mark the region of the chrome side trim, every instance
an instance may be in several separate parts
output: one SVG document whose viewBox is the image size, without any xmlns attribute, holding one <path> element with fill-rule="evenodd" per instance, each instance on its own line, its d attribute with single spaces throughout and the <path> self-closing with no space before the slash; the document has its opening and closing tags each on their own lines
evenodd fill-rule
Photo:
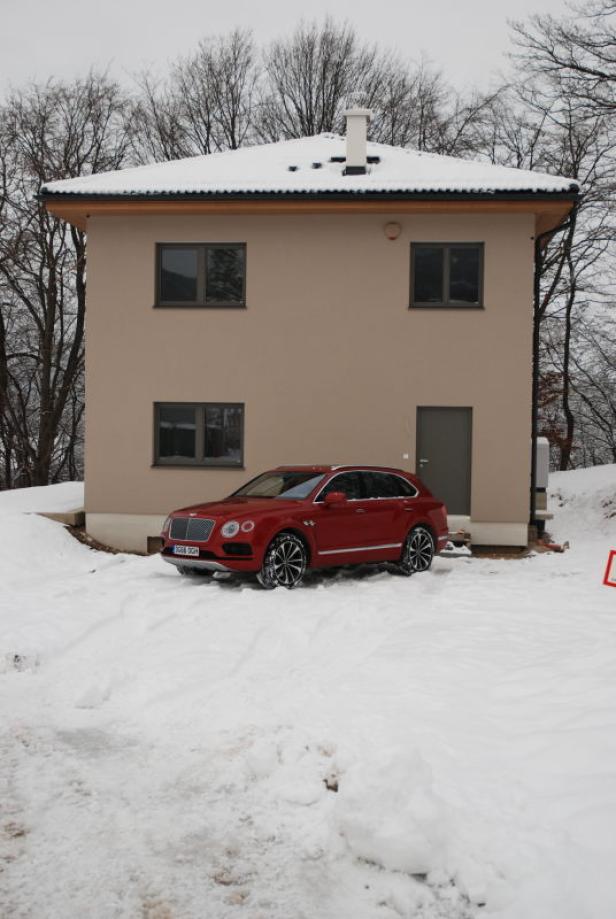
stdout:
<svg viewBox="0 0 616 919">
<path fill-rule="evenodd" d="M 393 548 L 401 548 L 403 543 L 396 543 L 394 544 L 385 544 L 369 546 L 330 550 L 318 550 L 318 555 L 323 555 L 344 554 L 357 552 L 381 550 Z"/>
</svg>

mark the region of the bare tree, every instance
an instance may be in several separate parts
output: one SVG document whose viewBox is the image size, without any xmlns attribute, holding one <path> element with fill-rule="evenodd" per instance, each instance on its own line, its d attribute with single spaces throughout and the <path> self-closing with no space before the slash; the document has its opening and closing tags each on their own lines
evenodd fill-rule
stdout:
<svg viewBox="0 0 616 919">
<path fill-rule="evenodd" d="M 423 61 L 415 68 L 393 59 L 385 70 L 376 97 L 373 101 L 374 111 L 370 126 L 371 138 L 379 142 L 394 145 L 414 147 L 421 150 L 433 150 L 439 145 L 442 134 L 442 120 L 447 98 L 447 89 L 440 73 L 432 69 Z"/>
<path fill-rule="evenodd" d="M 591 465 L 599 463 L 616 463 L 616 322 L 608 316 L 600 323 L 584 317 L 575 329 L 575 346 L 573 350 L 571 382 L 572 398 L 582 436 L 579 441 L 578 451 L 580 465 Z"/>
<path fill-rule="evenodd" d="M 141 92 L 133 114 L 137 157 L 142 161 L 166 160 L 238 148 L 248 140 L 252 134 L 253 106 L 259 72 L 256 62 L 256 54 L 251 32 L 237 29 L 227 35 L 207 38 L 200 42 L 195 53 L 179 60 L 172 68 L 167 80 L 157 81 L 145 73 L 139 80 Z"/>
<path fill-rule="evenodd" d="M 559 451 L 558 468 L 565 469 L 574 463 L 577 422 L 572 394 L 572 373 L 575 357 L 575 348 L 581 344 L 575 334 L 576 324 L 581 321 L 593 299 L 605 295 L 607 266 L 613 254 L 614 217 L 610 203 L 616 164 L 612 153 L 613 145 L 609 124 L 603 114 L 580 112 L 576 101 L 566 97 L 561 99 L 555 116 L 556 136 L 551 155 L 556 159 L 555 170 L 579 180 L 582 193 L 578 206 L 571 218 L 566 232 L 558 236 L 549 247 L 545 267 L 542 306 L 545 323 L 544 346 L 545 368 L 559 368 L 561 375 L 560 400 L 561 422 L 552 429 L 552 441 Z"/>
<path fill-rule="evenodd" d="M 616 4 L 611 0 L 587 0 L 587 3 L 572 5 L 570 15 L 558 18 L 550 15 L 533 15 L 528 24 L 518 22 L 514 26 L 520 49 L 518 60 L 525 73 L 551 76 L 567 83 L 567 94 L 596 111 L 612 114 L 616 108 Z"/>
<path fill-rule="evenodd" d="M 128 105 L 120 87 L 104 75 L 92 74 L 69 85 L 52 81 L 12 94 L 0 113 L 0 208 L 0 471 L 5 485 L 44 484 L 78 468 L 78 442 L 83 410 L 83 358 L 86 270 L 84 233 L 54 218 L 35 200 L 42 181 L 119 168 L 125 161 L 130 148 Z"/>
<path fill-rule="evenodd" d="M 363 104 L 371 107 L 382 80 L 386 79 L 391 63 L 390 57 L 380 52 L 376 45 L 361 44 L 353 28 L 347 24 L 338 25 L 328 17 L 322 25 L 302 23 L 290 37 L 276 41 L 266 50 L 264 67 L 265 73 L 257 121 L 257 130 L 260 138 L 271 141 L 313 135 L 325 132 L 340 132 L 343 128 L 343 111 L 352 95 L 361 98 Z"/>
<path fill-rule="evenodd" d="M 351 100 L 360 99 L 362 104 L 374 111 L 369 131 L 371 140 L 453 155 L 463 155 L 475 152 L 483 141 L 484 123 L 496 94 L 472 94 L 467 100 L 447 85 L 441 74 L 423 62 L 415 65 L 373 44 L 362 43 L 350 24 L 338 24 L 329 18 L 322 23 L 301 24 L 290 37 L 274 42 L 265 53 L 264 75 L 256 126 L 260 138 L 270 141 L 318 134 L 325 132 L 344 133 L 344 110 Z"/>
<path fill-rule="evenodd" d="M 540 288 L 536 319 L 541 327 L 540 373 L 541 429 L 550 438 L 558 468 L 565 469 L 578 461 L 580 428 L 576 414 L 580 403 L 572 397 L 572 371 L 580 341 L 575 335 L 576 326 L 595 297 L 605 296 L 615 236 L 613 197 L 616 172 L 613 125 L 603 104 L 593 105 L 580 95 L 579 85 L 562 66 L 555 67 L 552 54 L 547 52 L 558 24 L 552 17 L 532 17 L 532 30 L 518 24 L 514 29 L 519 52 L 514 56 L 517 66 L 524 64 L 523 76 L 514 78 L 496 104 L 486 152 L 494 162 L 568 176 L 580 183 L 581 195 L 577 207 L 564 232 L 555 234 L 539 252 Z"/>
<path fill-rule="evenodd" d="M 475 155 L 485 148 L 486 126 L 491 124 L 493 115 L 492 110 L 501 90 L 484 94 L 472 93 L 467 99 L 446 84 L 442 74 L 422 62 L 416 68 L 396 58 L 389 58 L 382 67 L 380 79 L 374 91 L 371 104 L 374 110 L 370 130 L 371 139 L 398 146 L 410 146 L 418 150 L 456 156 Z"/>
</svg>

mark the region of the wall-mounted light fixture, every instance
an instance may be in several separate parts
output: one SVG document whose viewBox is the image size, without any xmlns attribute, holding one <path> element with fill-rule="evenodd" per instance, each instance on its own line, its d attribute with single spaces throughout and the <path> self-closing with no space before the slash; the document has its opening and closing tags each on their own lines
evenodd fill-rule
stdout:
<svg viewBox="0 0 616 919">
<path fill-rule="evenodd" d="M 396 222 L 388 222 L 384 227 L 384 232 L 387 238 L 392 241 L 397 239 L 401 232 L 401 225 Z"/>
</svg>

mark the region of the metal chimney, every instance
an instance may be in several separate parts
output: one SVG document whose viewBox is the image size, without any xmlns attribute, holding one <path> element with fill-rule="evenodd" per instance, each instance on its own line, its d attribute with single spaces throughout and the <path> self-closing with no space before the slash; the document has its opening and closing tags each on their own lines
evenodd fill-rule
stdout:
<svg viewBox="0 0 616 919">
<path fill-rule="evenodd" d="M 344 112 L 346 120 L 346 165 L 344 175 L 361 175 L 367 172 L 367 131 L 368 123 L 372 113 L 369 109 L 360 107 L 351 107 Z"/>
</svg>

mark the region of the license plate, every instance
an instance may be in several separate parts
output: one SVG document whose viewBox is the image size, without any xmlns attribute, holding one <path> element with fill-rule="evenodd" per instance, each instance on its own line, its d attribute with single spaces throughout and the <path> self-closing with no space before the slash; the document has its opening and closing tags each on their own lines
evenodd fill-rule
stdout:
<svg viewBox="0 0 616 919">
<path fill-rule="evenodd" d="M 176 555 L 195 557 L 199 557 L 199 548 L 194 546 L 174 545 L 173 549 L 173 553 Z"/>
</svg>

